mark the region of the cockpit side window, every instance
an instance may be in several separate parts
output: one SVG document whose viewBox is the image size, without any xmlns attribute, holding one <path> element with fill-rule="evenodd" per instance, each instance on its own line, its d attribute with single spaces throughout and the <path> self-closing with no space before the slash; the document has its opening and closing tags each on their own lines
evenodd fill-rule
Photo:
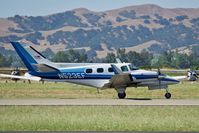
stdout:
<svg viewBox="0 0 199 133">
<path fill-rule="evenodd" d="M 127 66 L 125 65 L 126 66 L 121 66 L 121 70 L 124 72 L 129 71 Z"/>
<path fill-rule="evenodd" d="M 128 65 L 131 71 L 136 70 L 137 70 L 139 69 L 131 64 Z"/>
</svg>

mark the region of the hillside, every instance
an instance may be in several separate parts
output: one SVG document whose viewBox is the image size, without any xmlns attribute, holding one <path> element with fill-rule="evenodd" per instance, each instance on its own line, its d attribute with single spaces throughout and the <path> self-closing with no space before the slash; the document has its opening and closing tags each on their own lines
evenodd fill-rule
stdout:
<svg viewBox="0 0 199 133">
<path fill-rule="evenodd" d="M 7 52 L 11 52 L 12 48 L 9 44 L 10 41 L 22 41 L 34 45 L 38 50 L 43 51 L 47 50 L 50 51 L 49 48 L 54 52 L 61 51 L 72 48 L 77 49 L 85 49 L 88 53 L 89 56 L 95 56 L 102 57 L 106 56 L 107 52 L 114 52 L 118 48 L 124 48 L 128 51 L 140 51 L 144 49 L 154 53 L 161 53 L 167 50 L 177 50 L 180 52 L 190 53 L 193 46 L 199 46 L 199 9 L 183 8 L 168 9 L 153 5 L 147 4 L 149 5 L 132 6 L 101 12 L 96 12 L 81 8 L 59 13 L 53 14 L 46 16 L 23 16 L 15 15 L 14 17 L 4 18 L 0 18 L 0 52 L 6 54 Z"/>
</svg>

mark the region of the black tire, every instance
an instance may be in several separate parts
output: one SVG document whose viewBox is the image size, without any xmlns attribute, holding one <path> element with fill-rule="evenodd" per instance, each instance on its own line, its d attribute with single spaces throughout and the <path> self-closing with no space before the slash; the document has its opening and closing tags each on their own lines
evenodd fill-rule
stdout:
<svg viewBox="0 0 199 133">
<path fill-rule="evenodd" d="M 165 93 L 165 97 L 166 99 L 170 99 L 171 97 L 171 93 Z"/>
<path fill-rule="evenodd" d="M 118 98 L 120 99 L 124 99 L 126 97 L 126 93 L 125 92 L 123 93 L 118 93 Z"/>
</svg>

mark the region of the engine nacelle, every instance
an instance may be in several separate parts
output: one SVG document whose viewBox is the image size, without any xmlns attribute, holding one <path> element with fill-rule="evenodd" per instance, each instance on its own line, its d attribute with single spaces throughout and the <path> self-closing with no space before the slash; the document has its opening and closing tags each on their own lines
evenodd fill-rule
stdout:
<svg viewBox="0 0 199 133">
<path fill-rule="evenodd" d="M 148 86 L 148 89 L 151 90 L 161 89 L 165 89 L 169 86 L 165 85 L 152 85 Z"/>
</svg>

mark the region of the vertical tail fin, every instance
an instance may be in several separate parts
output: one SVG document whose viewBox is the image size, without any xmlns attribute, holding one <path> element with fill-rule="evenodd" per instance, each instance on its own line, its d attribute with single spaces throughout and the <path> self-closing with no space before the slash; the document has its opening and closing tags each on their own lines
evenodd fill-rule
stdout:
<svg viewBox="0 0 199 133">
<path fill-rule="evenodd" d="M 24 46 L 23 48 L 22 44 L 21 44 L 18 42 L 11 42 L 12 46 L 13 46 L 20 57 L 30 72 L 31 71 L 35 71 L 38 69 L 34 67 L 36 66 L 34 65 L 41 64 L 45 64 L 51 66 L 52 66 L 53 63 L 48 60 L 40 53 L 32 47 L 30 46 Z"/>
</svg>

